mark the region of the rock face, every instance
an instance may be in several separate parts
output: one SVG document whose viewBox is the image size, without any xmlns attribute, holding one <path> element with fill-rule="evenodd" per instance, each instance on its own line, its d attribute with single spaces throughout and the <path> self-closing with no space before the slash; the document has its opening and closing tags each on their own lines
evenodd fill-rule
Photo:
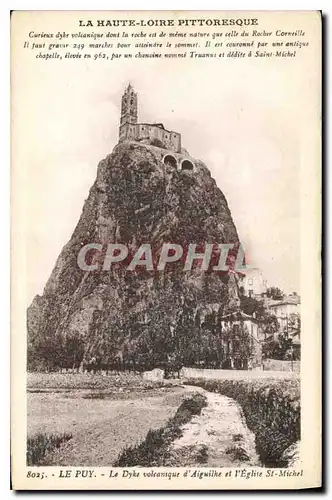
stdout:
<svg viewBox="0 0 332 500">
<path fill-rule="evenodd" d="M 82 271 L 76 262 L 80 248 L 89 243 L 99 243 L 106 247 L 108 243 L 124 243 L 134 251 L 143 243 L 150 243 L 157 254 L 164 242 L 178 243 L 186 247 L 191 243 L 228 243 L 239 244 L 238 236 L 225 198 L 203 163 L 191 158 L 195 170 L 180 170 L 162 162 L 167 150 L 135 142 L 124 142 L 115 147 L 113 153 L 99 163 L 96 181 L 91 188 L 78 223 L 70 240 L 62 250 L 42 295 L 36 297 L 28 310 L 28 363 L 32 369 L 41 362 L 50 367 L 88 365 L 109 367 L 121 363 L 142 366 L 148 370 L 176 358 L 178 363 L 189 362 L 184 356 L 198 356 L 197 352 L 202 350 L 219 316 L 238 307 L 237 282 L 234 274 L 202 271 L 198 267 L 183 273 L 183 263 L 179 262 L 165 272 L 136 270 L 130 273 L 122 263 L 108 271 Z"/>
</svg>

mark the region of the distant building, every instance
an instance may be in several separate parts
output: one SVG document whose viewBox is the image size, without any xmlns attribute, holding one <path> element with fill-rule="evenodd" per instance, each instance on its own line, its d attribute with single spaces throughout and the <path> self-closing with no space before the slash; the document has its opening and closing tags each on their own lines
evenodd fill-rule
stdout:
<svg viewBox="0 0 332 500">
<path fill-rule="evenodd" d="M 289 295 L 284 297 L 284 298 L 280 300 L 266 299 L 265 303 L 269 310 L 279 319 L 284 319 L 295 313 L 300 313 L 300 305 L 301 301 L 299 295 Z"/>
<path fill-rule="evenodd" d="M 137 94 L 129 83 L 122 97 L 121 104 L 121 113 L 119 133 L 119 143 L 128 140 L 139 141 L 144 140 L 148 140 L 153 144 L 154 141 L 156 145 L 158 145 L 176 153 L 181 153 L 181 134 L 173 131 L 167 130 L 162 123 L 156 123 L 152 124 L 148 123 L 138 123 L 138 101 Z"/>
<path fill-rule="evenodd" d="M 262 335 L 259 327 L 259 323 L 254 316 L 250 316 L 241 311 L 237 311 L 224 316 L 221 319 L 221 327 L 223 331 L 228 325 L 232 325 L 233 332 L 232 336 L 227 338 L 223 338 L 222 345 L 225 356 L 225 360 L 223 364 L 223 368 L 234 369 L 260 369 L 262 366 Z M 244 360 L 240 358 L 238 352 L 241 340 L 237 338 L 236 330 L 241 328 L 242 324 L 245 327 L 248 335 L 252 350 L 251 357 Z"/>
<path fill-rule="evenodd" d="M 284 296 L 282 300 L 265 299 L 265 306 L 269 309 L 270 313 L 276 316 L 279 324 L 279 332 L 277 333 L 282 333 L 288 337 L 292 337 L 296 336 L 296 329 L 293 324 L 295 320 L 294 315 L 300 316 L 300 307 L 301 301 L 300 296 L 296 295 L 290 295 Z"/>
<path fill-rule="evenodd" d="M 265 280 L 261 270 L 258 268 L 254 268 L 250 269 L 243 271 L 244 275 L 241 276 L 239 280 L 239 288 L 243 287 L 243 292 L 246 296 L 253 297 L 260 297 L 266 294 L 267 288 L 267 281 Z"/>
</svg>

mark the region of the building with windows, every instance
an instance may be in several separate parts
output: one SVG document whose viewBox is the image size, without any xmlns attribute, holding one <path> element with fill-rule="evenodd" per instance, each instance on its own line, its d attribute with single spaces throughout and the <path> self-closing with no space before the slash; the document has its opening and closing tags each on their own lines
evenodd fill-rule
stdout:
<svg viewBox="0 0 332 500">
<path fill-rule="evenodd" d="M 255 317 L 248 315 L 241 311 L 236 311 L 221 317 L 222 347 L 224 354 L 224 359 L 223 368 L 230 369 L 262 369 L 262 342 L 263 338 L 259 327 L 259 323 Z M 245 357 L 243 357 L 243 335 L 245 335 L 250 346 L 250 353 Z M 224 334 L 229 331 L 229 335 Z"/>
<path fill-rule="evenodd" d="M 271 314 L 275 315 L 278 321 L 279 325 L 279 329 L 278 333 L 282 333 L 284 335 L 288 338 L 293 338 L 293 340 L 299 340 L 300 330 L 300 306 L 301 302 L 300 297 L 301 296 L 293 294 L 293 295 L 284 296 L 282 300 L 277 300 L 267 299 L 265 302 L 266 307 L 267 307 Z"/>
<path fill-rule="evenodd" d="M 266 304 L 269 309 L 276 317 L 281 319 L 288 317 L 292 314 L 296 313 L 300 314 L 300 305 L 301 301 L 299 295 L 287 295 L 289 296 L 284 296 L 284 298 L 280 300 L 273 300 L 271 299 L 266 301 Z"/>
<path fill-rule="evenodd" d="M 266 295 L 267 287 L 267 280 L 265 280 L 261 270 L 258 268 L 253 268 L 249 269 L 246 269 L 241 276 L 239 280 L 239 287 L 246 296 L 253 297 L 260 297 Z"/>
</svg>

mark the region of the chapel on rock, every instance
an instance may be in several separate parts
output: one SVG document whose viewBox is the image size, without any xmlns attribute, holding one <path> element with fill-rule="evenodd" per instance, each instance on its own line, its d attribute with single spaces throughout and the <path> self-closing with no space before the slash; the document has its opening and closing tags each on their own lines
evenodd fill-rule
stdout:
<svg viewBox="0 0 332 500">
<path fill-rule="evenodd" d="M 167 130 L 162 123 L 156 123 L 152 124 L 148 123 L 138 123 L 138 100 L 137 95 L 130 83 L 129 83 L 122 97 L 121 104 L 121 114 L 119 132 L 119 142 L 122 142 L 126 140 L 141 141 L 145 140 L 156 146 L 162 147 L 170 151 L 177 153 L 181 153 L 181 134 L 173 131 Z"/>
</svg>

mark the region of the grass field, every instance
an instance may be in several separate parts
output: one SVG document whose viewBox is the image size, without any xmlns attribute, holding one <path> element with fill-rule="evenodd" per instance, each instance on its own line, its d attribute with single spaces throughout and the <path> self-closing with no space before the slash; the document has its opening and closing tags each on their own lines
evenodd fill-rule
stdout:
<svg viewBox="0 0 332 500">
<path fill-rule="evenodd" d="M 28 374 L 28 439 L 36 438 L 41 435 L 54 437 L 69 434 L 73 436 L 58 448 L 50 449 L 45 459 L 48 465 L 88 466 L 107 466 L 113 463 L 124 448 L 135 445 L 144 438 L 150 430 L 158 429 L 174 416 L 183 399 L 186 390 L 175 385 L 161 386 L 157 383 L 143 381 L 139 375 L 129 374 L 116 374 L 107 376 L 84 374 Z"/>
</svg>

